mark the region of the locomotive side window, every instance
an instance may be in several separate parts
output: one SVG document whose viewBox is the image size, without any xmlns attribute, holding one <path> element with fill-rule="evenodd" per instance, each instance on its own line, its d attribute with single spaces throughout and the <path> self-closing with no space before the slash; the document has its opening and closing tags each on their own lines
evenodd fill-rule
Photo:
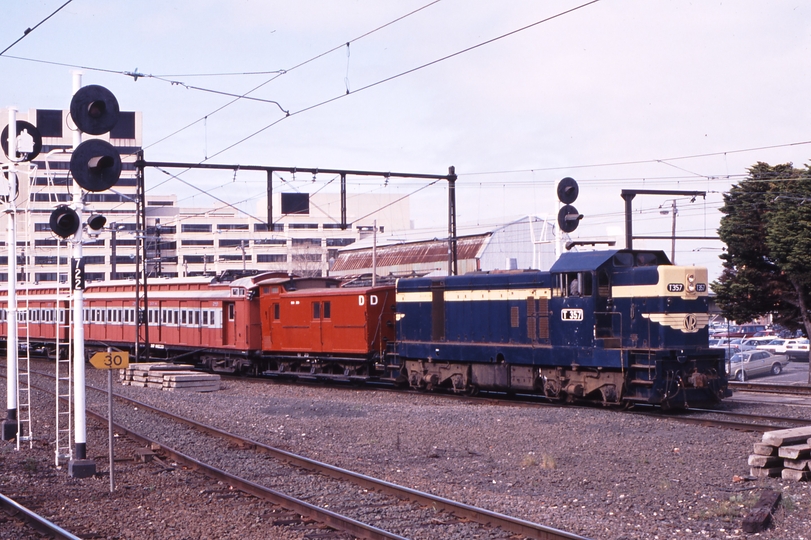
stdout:
<svg viewBox="0 0 811 540">
<path fill-rule="evenodd" d="M 313 302 L 312 306 L 313 310 L 313 319 L 320 319 L 320 303 L 318 302 Z"/>
<path fill-rule="evenodd" d="M 232 303 L 228 303 L 228 320 L 231 321 L 235 320 L 235 305 Z"/>
<path fill-rule="evenodd" d="M 598 275 L 598 295 L 604 298 L 607 298 L 611 296 L 610 279 L 607 270 L 601 270 Z"/>
<path fill-rule="evenodd" d="M 325 319 L 330 319 L 331 317 L 331 305 L 329 301 L 325 301 L 324 304 L 323 315 Z"/>
<path fill-rule="evenodd" d="M 621 268 L 626 267 L 634 267 L 634 257 L 632 253 L 621 252 L 615 254 L 613 258 L 613 262 L 615 267 Z"/>
<path fill-rule="evenodd" d="M 589 272 L 572 272 L 564 274 L 557 275 L 557 285 L 559 289 L 560 296 L 592 296 L 592 274 Z"/>
<path fill-rule="evenodd" d="M 280 304 L 278 303 L 274 303 L 273 306 L 273 319 L 276 320 L 280 320 Z"/>
<path fill-rule="evenodd" d="M 655 253 L 643 253 L 645 252 L 636 254 L 636 266 L 658 266 L 658 259 Z"/>
</svg>

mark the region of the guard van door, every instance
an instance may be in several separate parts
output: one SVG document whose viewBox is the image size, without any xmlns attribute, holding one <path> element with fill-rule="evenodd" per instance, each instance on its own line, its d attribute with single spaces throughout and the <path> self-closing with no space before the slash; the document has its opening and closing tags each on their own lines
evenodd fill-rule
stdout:
<svg viewBox="0 0 811 540">
<path fill-rule="evenodd" d="M 225 346 L 234 345 L 237 333 L 236 330 L 236 306 L 234 302 L 223 302 L 223 345 Z"/>
</svg>

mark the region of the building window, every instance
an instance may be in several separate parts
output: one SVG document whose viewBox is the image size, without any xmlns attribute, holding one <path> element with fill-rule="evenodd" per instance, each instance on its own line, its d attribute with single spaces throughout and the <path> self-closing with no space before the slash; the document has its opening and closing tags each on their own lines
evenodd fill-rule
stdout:
<svg viewBox="0 0 811 540">
<path fill-rule="evenodd" d="M 284 224 L 279 223 L 273 224 L 272 229 L 268 227 L 268 223 L 255 223 L 254 226 L 254 232 L 268 232 L 271 230 L 274 232 L 284 232 Z"/>
<path fill-rule="evenodd" d="M 297 246 L 313 245 L 314 246 L 321 246 L 321 239 L 317 238 L 292 238 L 292 245 Z"/>
<path fill-rule="evenodd" d="M 253 239 L 254 245 L 286 245 L 287 241 L 284 239 Z"/>
<path fill-rule="evenodd" d="M 355 242 L 355 238 L 326 238 L 326 245 L 329 247 L 340 246 L 344 246 L 349 245 Z"/>
<path fill-rule="evenodd" d="M 181 240 L 181 246 L 214 246 L 214 240 Z"/>
<path fill-rule="evenodd" d="M 248 247 L 250 246 L 250 240 L 242 240 L 224 239 L 219 241 L 219 247 L 239 247 L 243 246 Z"/>
<path fill-rule="evenodd" d="M 212 224 L 181 224 L 181 232 L 186 233 L 212 233 Z"/>
<path fill-rule="evenodd" d="M 318 229 L 318 224 L 316 223 L 292 223 L 288 225 L 290 229 Z"/>
<path fill-rule="evenodd" d="M 37 110 L 36 112 L 36 120 L 37 128 L 42 137 L 54 137 L 61 138 L 63 135 L 63 125 L 62 110 Z"/>
<path fill-rule="evenodd" d="M 287 254 L 257 254 L 257 263 L 282 263 L 287 262 Z"/>
<path fill-rule="evenodd" d="M 119 118 L 115 125 L 110 132 L 110 139 L 135 139 L 135 113 L 130 111 L 121 111 L 119 114 Z"/>
<path fill-rule="evenodd" d="M 214 258 L 213 255 L 203 256 L 205 255 L 184 255 L 182 260 L 186 263 L 195 264 L 212 263 Z"/>
<path fill-rule="evenodd" d="M 249 230 L 248 224 L 217 224 L 217 230 Z"/>
</svg>

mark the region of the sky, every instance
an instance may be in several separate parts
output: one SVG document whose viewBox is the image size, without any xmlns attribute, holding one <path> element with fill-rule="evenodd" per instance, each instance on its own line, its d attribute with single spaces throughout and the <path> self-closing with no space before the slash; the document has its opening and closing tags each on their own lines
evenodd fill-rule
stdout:
<svg viewBox="0 0 811 540">
<path fill-rule="evenodd" d="M 554 187 L 564 176 L 577 179 L 581 192 L 574 206 L 585 216 L 571 236 L 573 240 L 614 239 L 624 248 L 623 189 L 704 191 L 706 197 L 638 196 L 633 201 L 634 233 L 670 237 L 676 201 L 676 236 L 715 237 L 724 195 L 756 162 L 807 164 L 811 151 L 811 110 L 807 101 L 811 72 L 811 3 L 794 1 L 626 0 L 299 0 L 175 0 L 171 1 L 71 0 L 15 2 L 2 0 L 3 23 L 0 51 L 31 30 L 0 57 L 0 108 L 69 108 L 73 69 L 81 68 L 84 84 L 104 85 L 115 94 L 123 110 L 143 111 L 143 140 L 146 160 L 442 174 L 455 166 L 458 225 L 506 223 L 526 214 L 554 218 L 559 208 Z M 183 206 L 219 206 L 222 199 L 255 216 L 266 190 L 263 172 L 184 173 L 179 181 L 154 170 L 146 173 L 147 194 L 176 194 Z M 349 178 L 349 196 L 372 192 L 408 196 L 416 228 L 447 224 L 447 183 L 407 179 Z M 676 263 L 709 267 L 712 280 L 719 275 L 722 244 L 716 240 L 677 240 Z M 309 192 L 337 189 L 334 175 L 281 174 L 273 189 Z M 634 240 L 634 247 L 671 250 L 671 240 Z"/>
</svg>

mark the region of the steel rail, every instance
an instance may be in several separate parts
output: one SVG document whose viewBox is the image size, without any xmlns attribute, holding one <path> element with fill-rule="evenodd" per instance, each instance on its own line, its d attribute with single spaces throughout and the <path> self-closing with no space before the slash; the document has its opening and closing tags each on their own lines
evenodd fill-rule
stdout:
<svg viewBox="0 0 811 540">
<path fill-rule="evenodd" d="M 367 489 L 371 489 L 416 502 L 422 505 L 451 513 L 456 516 L 540 540 L 589 540 L 579 535 L 455 501 L 368 476 L 292 453 L 186 418 L 119 394 L 114 394 L 115 398 L 197 429 L 204 433 L 222 438 L 238 445 L 260 451 L 297 466 L 320 473 L 333 478 L 353 482 Z M 107 390 L 87 384 L 88 389 L 106 393 Z M 179 453 L 180 459 L 186 458 L 193 461 L 193 467 L 197 463 L 194 459 Z M 107 421 L 106 417 L 87 411 L 102 421 Z M 123 432 L 130 434 L 129 429 L 122 426 L 116 426 Z M 166 450 L 160 443 L 149 440 L 147 444 L 154 443 Z M 52 377 L 52 375 L 38 372 L 32 372 L 39 375 Z M 319 512 L 324 510 L 314 506 Z M 223 470 L 218 472 L 227 475 Z"/>
<path fill-rule="evenodd" d="M 659 412 L 627 411 L 623 413 L 655 418 L 665 420 L 707 427 L 716 427 L 747 432 L 763 432 L 784 429 L 797 426 L 775 425 L 771 425 L 705 418 L 698 418 L 687 416 L 683 416 L 665 415 Z M 780 419 L 785 421 L 790 419 Z"/>
<path fill-rule="evenodd" d="M 244 437 L 165 411 L 131 398 L 115 394 L 114 397 L 136 406 L 185 424 L 207 434 L 219 437 L 239 445 L 258 450 L 297 466 L 345 481 L 351 481 L 367 489 L 372 489 L 402 498 L 406 498 L 425 506 L 448 512 L 460 517 L 497 527 L 532 538 L 543 540 L 588 540 L 582 536 L 448 499 L 368 476 L 279 449 L 248 438 Z M 96 387 L 87 385 L 94 390 L 107 391 Z"/>
<path fill-rule="evenodd" d="M 233 475 L 225 471 L 202 462 L 181 452 L 133 431 L 117 423 L 113 423 L 114 428 L 119 432 L 145 445 L 154 445 L 175 461 L 193 470 L 199 471 L 208 476 L 228 484 L 239 490 L 276 504 L 339 530 L 347 532 L 358 537 L 374 540 L 408 540 L 403 537 L 327 510 L 242 478 Z M 106 416 L 87 409 L 87 414 L 101 421 L 107 421 Z"/>
<path fill-rule="evenodd" d="M 21 505 L 12 499 L 0 494 L 0 506 L 8 513 L 25 521 L 38 531 L 51 537 L 62 540 L 81 540 L 80 537 L 74 535 L 51 522 L 29 509 Z"/>
<path fill-rule="evenodd" d="M 144 445 L 158 447 L 172 459 L 190 469 L 198 471 L 210 477 L 228 484 L 239 490 L 311 518 L 318 522 L 361 538 L 373 540 L 407 540 L 406 538 L 316 506 L 234 475 L 215 467 L 204 463 L 192 457 L 138 433 L 120 424 L 113 422 L 113 429 Z M 88 408 L 85 414 L 102 422 L 107 422 L 107 416 L 93 411 Z M 114 396 L 135 403 L 144 408 L 153 409 L 161 415 L 160 411 L 149 406 L 114 394 Z M 52 394 L 50 390 L 31 384 L 32 388 Z M 53 377 L 51 375 L 38 372 L 31 372 L 41 376 Z M 103 390 L 88 384 L 87 388 L 99 391 Z"/>
<path fill-rule="evenodd" d="M 798 385 L 791 385 L 767 383 L 755 383 L 749 382 L 729 381 L 729 387 L 735 390 L 762 393 L 770 393 L 801 396 L 811 396 L 811 385 L 806 384 Z"/>
<path fill-rule="evenodd" d="M 811 419 L 805 418 L 795 418 L 767 415 L 745 413 L 741 413 L 732 411 L 727 411 L 708 409 L 691 409 L 687 412 L 698 414 L 712 414 L 745 419 L 760 422 L 775 422 L 777 423 L 784 422 L 796 424 L 804 426 L 811 425 Z"/>
</svg>

